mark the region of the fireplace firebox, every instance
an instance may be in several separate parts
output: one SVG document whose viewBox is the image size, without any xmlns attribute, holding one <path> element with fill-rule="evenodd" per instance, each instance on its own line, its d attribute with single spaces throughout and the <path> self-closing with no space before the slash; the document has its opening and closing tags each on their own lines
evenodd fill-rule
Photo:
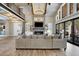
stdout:
<svg viewBox="0 0 79 59">
<path fill-rule="evenodd" d="M 35 35 L 39 35 L 43 34 L 44 30 L 43 26 L 43 22 L 35 22 L 34 25 L 34 33 Z"/>
</svg>

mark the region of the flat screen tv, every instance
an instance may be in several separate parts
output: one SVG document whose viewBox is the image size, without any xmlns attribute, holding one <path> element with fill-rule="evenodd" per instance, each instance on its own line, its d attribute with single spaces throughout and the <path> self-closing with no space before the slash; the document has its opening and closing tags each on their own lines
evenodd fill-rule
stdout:
<svg viewBox="0 0 79 59">
<path fill-rule="evenodd" d="M 35 22 L 35 27 L 43 27 L 43 22 Z"/>
</svg>

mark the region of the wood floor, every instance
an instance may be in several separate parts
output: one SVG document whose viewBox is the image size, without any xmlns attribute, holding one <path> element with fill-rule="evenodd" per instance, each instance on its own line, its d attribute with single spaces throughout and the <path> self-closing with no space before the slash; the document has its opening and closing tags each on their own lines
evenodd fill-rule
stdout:
<svg viewBox="0 0 79 59">
<path fill-rule="evenodd" d="M 0 56 L 7 56 L 11 55 L 11 56 L 15 55 L 15 50 L 16 52 L 15 45 L 15 38 L 13 37 L 7 37 L 9 38 L 1 39 L 0 42 Z"/>
<path fill-rule="evenodd" d="M 16 50 L 16 55 L 21 56 L 64 56 L 65 54 L 63 51 L 59 50 Z"/>
</svg>

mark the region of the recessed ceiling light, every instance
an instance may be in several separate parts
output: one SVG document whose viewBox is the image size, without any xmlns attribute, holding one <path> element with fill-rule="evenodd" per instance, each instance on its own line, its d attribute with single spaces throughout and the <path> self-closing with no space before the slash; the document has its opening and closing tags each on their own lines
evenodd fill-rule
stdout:
<svg viewBox="0 0 79 59">
<path fill-rule="evenodd" d="M 48 3 L 48 5 L 51 5 L 51 3 Z"/>
</svg>

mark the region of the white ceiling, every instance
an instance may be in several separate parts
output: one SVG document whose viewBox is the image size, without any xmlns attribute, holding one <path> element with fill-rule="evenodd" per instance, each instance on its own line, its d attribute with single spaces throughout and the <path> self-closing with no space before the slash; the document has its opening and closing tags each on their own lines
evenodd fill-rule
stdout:
<svg viewBox="0 0 79 59">
<path fill-rule="evenodd" d="M 57 11 L 61 4 L 62 3 L 51 3 L 51 5 L 46 4 L 48 5 L 47 6 L 46 15 L 44 16 L 55 16 Z"/>
<path fill-rule="evenodd" d="M 50 17 L 55 16 L 56 13 L 61 4 L 59 3 L 51 3 L 51 5 L 47 4 L 46 12 L 45 16 L 47 17 L 52 16 Z M 33 14 L 32 13 L 32 8 L 31 4 L 23 3 L 17 3 L 15 4 L 21 8 L 25 8 L 23 9 L 23 13 L 25 14 L 27 20 L 31 19 Z M 37 9 L 38 11 L 40 7 L 40 11 L 41 9 L 43 13 L 38 12 L 37 14 L 34 10 L 33 13 L 34 11 L 37 15 L 38 13 L 43 14 L 45 11 L 45 3 L 38 3 L 36 4 L 37 3 L 33 4 L 36 5 L 36 7 L 33 9 L 37 11 Z M 5 14 L 6 15 L 8 13 L 4 8 L 0 7 L 0 14 Z M 3 16 L 0 15 L 1 16 L 0 19 L 0 20 L 4 20 L 8 18 L 7 17 Z M 37 6 L 37 5 L 38 5 L 39 6 Z"/>
<path fill-rule="evenodd" d="M 7 20 L 15 20 L 16 22 L 16 20 L 20 19 L 20 18 L 8 11 L 7 10 L 0 6 L 0 22 L 3 22 Z"/>
<path fill-rule="evenodd" d="M 4 20 L 8 19 L 8 17 L 1 14 L 5 14 L 8 13 L 6 9 L 5 9 L 0 6 L 0 23 L 3 19 Z"/>
<path fill-rule="evenodd" d="M 5 20 L 9 18 L 6 16 L 0 15 L 0 20 Z"/>
<path fill-rule="evenodd" d="M 55 16 L 57 11 L 61 4 L 61 3 L 52 3 L 49 5 L 49 4 L 47 4 L 47 9 L 46 9 L 46 13 L 45 16 Z M 20 7 L 24 7 L 27 8 L 27 6 L 33 7 L 32 6 L 28 5 L 28 3 L 17 3 L 16 5 L 20 6 Z M 34 5 L 36 5 L 36 7 L 33 10 L 39 10 L 36 7 L 40 7 L 41 6 L 42 7 L 42 4 L 45 4 L 45 3 L 33 3 Z M 45 10 L 43 10 L 44 8 L 41 8 L 41 10 L 44 12 Z M 30 11 L 32 13 L 32 10 Z M 43 7 L 45 7 L 44 5 Z M 37 12 L 40 13 L 40 12 Z M 38 5 L 38 6 L 37 6 Z M 34 11 L 33 11 L 34 12 Z"/>
<path fill-rule="evenodd" d="M 15 5 L 22 7 L 29 5 L 26 3 L 15 3 Z"/>
<path fill-rule="evenodd" d="M 46 4 L 44 3 L 34 3 L 32 4 L 33 8 L 33 11 L 34 15 L 43 15 L 45 12 L 45 8 Z"/>
<path fill-rule="evenodd" d="M 3 13 L 7 13 L 8 11 L 0 6 L 0 14 Z"/>
</svg>

